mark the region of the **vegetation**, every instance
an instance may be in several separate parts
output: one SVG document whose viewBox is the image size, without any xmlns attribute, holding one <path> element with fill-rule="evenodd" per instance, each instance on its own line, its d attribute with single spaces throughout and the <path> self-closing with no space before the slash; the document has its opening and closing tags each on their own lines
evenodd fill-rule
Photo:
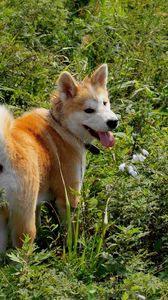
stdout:
<svg viewBox="0 0 168 300">
<path fill-rule="evenodd" d="M 120 299 L 124 300 L 139 299 L 168 300 L 168 169 L 167 98 L 168 94 L 167 61 L 168 46 L 167 41 L 168 19 L 167 4 L 164 0 L 146 0 L 142 1 L 126 0 L 79 1 L 61 0 L 54 1 L 48 0 L 1 0 L 0 5 L 0 77 L 0 101 L 9 105 L 16 115 L 35 106 L 49 107 L 49 96 L 54 88 L 58 74 L 63 70 L 70 70 L 79 80 L 92 71 L 99 64 L 107 62 L 109 69 L 109 80 L 108 87 L 113 110 L 121 116 L 120 125 L 115 132 L 116 144 L 110 151 L 102 148 L 99 156 L 87 155 L 87 167 L 78 214 L 78 222 L 80 226 L 80 234 L 76 235 L 74 248 L 70 243 L 65 247 L 64 234 L 60 231 L 54 207 L 43 207 L 43 226 L 39 232 L 36 245 L 29 247 L 27 237 L 22 250 L 9 250 L 6 256 L 1 259 L 0 280 L 0 299 L 90 299 Z"/>
</svg>

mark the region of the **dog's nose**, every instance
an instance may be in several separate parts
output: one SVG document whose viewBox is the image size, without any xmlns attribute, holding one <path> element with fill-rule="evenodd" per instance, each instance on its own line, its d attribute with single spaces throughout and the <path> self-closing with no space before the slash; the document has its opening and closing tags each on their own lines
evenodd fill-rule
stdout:
<svg viewBox="0 0 168 300">
<path fill-rule="evenodd" d="M 107 121 L 107 126 L 111 129 L 115 129 L 116 128 L 118 124 L 118 120 L 111 120 L 113 119 Z"/>
</svg>

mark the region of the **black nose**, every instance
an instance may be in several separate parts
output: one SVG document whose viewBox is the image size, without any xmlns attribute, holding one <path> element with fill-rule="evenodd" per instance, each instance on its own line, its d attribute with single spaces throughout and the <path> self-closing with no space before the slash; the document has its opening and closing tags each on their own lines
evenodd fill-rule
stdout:
<svg viewBox="0 0 168 300">
<path fill-rule="evenodd" d="M 118 120 L 108 120 L 107 122 L 107 126 L 111 129 L 115 129 L 116 128 L 118 124 Z"/>
</svg>

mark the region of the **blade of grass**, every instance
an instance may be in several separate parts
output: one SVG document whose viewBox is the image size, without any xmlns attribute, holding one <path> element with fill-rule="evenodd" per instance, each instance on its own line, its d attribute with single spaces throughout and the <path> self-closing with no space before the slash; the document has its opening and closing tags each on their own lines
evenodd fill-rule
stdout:
<svg viewBox="0 0 168 300">
<path fill-rule="evenodd" d="M 66 186 L 62 170 L 61 165 L 60 159 L 59 158 L 58 153 L 56 153 L 58 161 L 60 173 L 64 189 L 66 202 L 66 214 L 67 222 L 68 232 L 67 243 L 69 256 L 72 257 L 72 245 L 73 241 L 72 226 L 71 212 L 69 198 L 68 200 L 68 195 Z"/>
</svg>

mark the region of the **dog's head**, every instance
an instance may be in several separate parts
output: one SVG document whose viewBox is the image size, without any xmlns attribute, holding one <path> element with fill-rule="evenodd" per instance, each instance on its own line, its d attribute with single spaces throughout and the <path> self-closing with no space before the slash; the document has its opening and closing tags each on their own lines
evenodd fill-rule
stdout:
<svg viewBox="0 0 168 300">
<path fill-rule="evenodd" d="M 58 80 L 58 92 L 57 96 L 53 97 L 53 112 L 55 116 L 59 121 L 63 127 L 67 129 L 85 143 L 90 143 L 93 138 L 97 138 L 104 146 L 109 147 L 113 146 L 114 142 L 114 138 L 112 133 L 110 131 L 116 128 L 118 121 L 117 117 L 110 107 L 110 102 L 108 97 L 107 86 L 108 69 L 106 64 L 102 64 L 90 77 L 84 79 L 82 82 L 78 82 L 67 72 L 63 72 L 60 76 Z"/>
</svg>

